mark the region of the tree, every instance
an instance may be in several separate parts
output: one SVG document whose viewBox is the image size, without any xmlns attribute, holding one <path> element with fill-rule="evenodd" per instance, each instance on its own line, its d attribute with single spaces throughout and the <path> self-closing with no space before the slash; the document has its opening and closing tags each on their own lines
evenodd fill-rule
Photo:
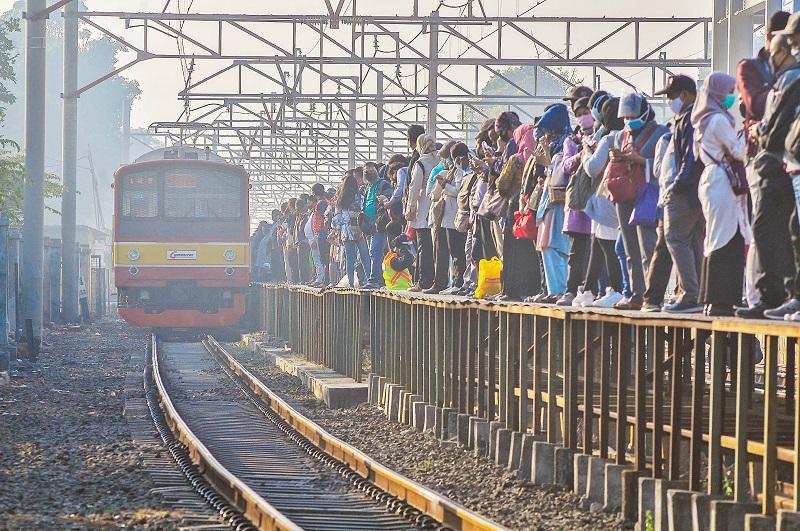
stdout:
<svg viewBox="0 0 800 531">
<path fill-rule="evenodd" d="M 14 43 L 10 38 L 11 33 L 20 31 L 20 24 L 19 19 L 14 18 L 10 18 L 5 20 L 0 20 L 0 124 L 2 124 L 5 118 L 7 106 L 13 104 L 16 100 L 10 86 L 15 80 L 15 72 L 14 68 L 17 57 L 16 49 Z M 11 146 L 16 146 L 16 143 L 0 135 L 0 150 Z"/>
</svg>

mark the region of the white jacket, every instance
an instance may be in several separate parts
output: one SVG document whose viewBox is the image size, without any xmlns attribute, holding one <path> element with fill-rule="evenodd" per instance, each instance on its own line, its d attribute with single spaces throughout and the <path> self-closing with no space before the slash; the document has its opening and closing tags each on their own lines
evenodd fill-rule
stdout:
<svg viewBox="0 0 800 531">
<path fill-rule="evenodd" d="M 445 197 L 445 206 L 441 224 L 441 227 L 447 229 L 455 229 L 455 219 L 458 209 L 458 194 L 465 174 L 461 168 L 457 168 L 451 173 L 447 173 L 444 175 L 453 175 L 453 181 L 445 185 L 443 191 L 438 179 L 434 187 L 431 196 L 432 201 L 438 200 L 444 192 Z"/>
<path fill-rule="evenodd" d="M 426 185 L 430 174 L 438 162 L 438 157 L 435 151 L 421 156 L 412 169 L 408 198 L 404 214 L 408 217 L 411 213 L 413 216 L 409 222 L 412 228 L 418 229 L 429 228 L 429 222 L 428 217 L 431 204 L 431 200 L 425 193 Z"/>
</svg>

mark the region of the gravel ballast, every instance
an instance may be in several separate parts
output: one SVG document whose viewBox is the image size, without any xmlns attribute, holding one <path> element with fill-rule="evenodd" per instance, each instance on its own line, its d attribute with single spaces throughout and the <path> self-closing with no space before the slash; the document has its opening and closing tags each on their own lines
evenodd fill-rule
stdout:
<svg viewBox="0 0 800 531">
<path fill-rule="evenodd" d="M 25 372 L 0 387 L 0 529 L 96 529 L 100 528 L 175 529 L 185 524 L 184 513 L 170 509 L 159 495 L 149 492 L 156 486 L 144 468 L 163 448 L 155 441 L 149 443 L 133 438 L 124 416 L 125 398 L 125 379 L 131 355 L 145 352 L 147 334 L 117 321 L 88 326 L 79 330 L 60 328 L 47 331 L 36 372 Z"/>
<path fill-rule="evenodd" d="M 630 528 L 615 514 L 581 511 L 578 497 L 559 487 L 541 487 L 516 479 L 512 473 L 451 443 L 444 443 L 433 437 L 418 432 L 405 425 L 389 421 L 379 407 L 367 403 L 351 409 L 330 410 L 307 390 L 300 380 L 269 364 L 263 356 L 241 348 L 231 348 L 231 352 L 243 363 L 264 381 L 269 388 L 287 399 L 307 416 L 338 437 L 360 449 L 383 464 L 493 520 L 512 529 L 531 530 L 574 530 L 625 529 Z"/>
</svg>

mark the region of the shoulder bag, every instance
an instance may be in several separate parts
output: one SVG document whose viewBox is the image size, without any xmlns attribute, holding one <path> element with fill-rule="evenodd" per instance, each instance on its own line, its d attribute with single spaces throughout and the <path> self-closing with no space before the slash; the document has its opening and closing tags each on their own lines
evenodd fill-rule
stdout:
<svg viewBox="0 0 800 531">
<path fill-rule="evenodd" d="M 627 161 L 619 160 L 609 160 L 605 173 L 606 186 L 612 201 L 617 203 L 636 200 L 645 182 L 644 166 Z M 657 126 L 654 122 L 648 130 L 642 133 L 642 137 L 637 145 L 632 142 L 630 132 L 626 130 L 623 134 L 623 150 L 632 145 L 633 149 L 638 152 L 649 140 L 654 133 Z"/>
</svg>

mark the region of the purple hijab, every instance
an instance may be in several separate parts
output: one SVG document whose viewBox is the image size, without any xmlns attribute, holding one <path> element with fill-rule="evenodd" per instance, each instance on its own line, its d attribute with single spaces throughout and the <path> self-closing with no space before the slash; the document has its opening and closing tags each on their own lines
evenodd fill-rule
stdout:
<svg viewBox="0 0 800 531">
<path fill-rule="evenodd" d="M 735 127 L 735 118 L 721 105 L 728 94 L 732 92 L 736 84 L 735 78 L 723 72 L 713 72 L 706 79 L 702 88 L 699 92 L 691 116 L 691 122 L 695 130 L 702 136 L 710 118 L 716 113 L 722 113 L 724 117 L 728 120 L 732 127 Z"/>
</svg>

